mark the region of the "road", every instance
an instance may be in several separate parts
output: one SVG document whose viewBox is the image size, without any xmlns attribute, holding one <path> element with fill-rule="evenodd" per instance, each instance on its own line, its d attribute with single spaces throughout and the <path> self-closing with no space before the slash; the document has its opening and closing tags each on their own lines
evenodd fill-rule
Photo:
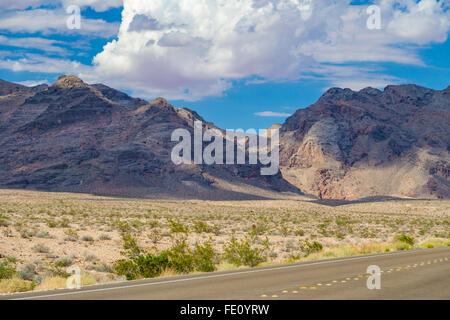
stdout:
<svg viewBox="0 0 450 320">
<path fill-rule="evenodd" d="M 0 299 L 17 299 L 108 300 L 112 299 L 183 300 L 245 300 L 308 299 L 440 299 L 450 299 L 450 247 L 445 248 L 431 249 L 338 259 L 229 272 L 214 273 L 116 283 L 88 287 L 78 290 L 59 290 L 13 295 L 0 296 Z M 369 265 L 378 265 L 381 269 L 381 289 L 368 290 L 367 285 L 368 276 L 366 272 Z"/>
</svg>

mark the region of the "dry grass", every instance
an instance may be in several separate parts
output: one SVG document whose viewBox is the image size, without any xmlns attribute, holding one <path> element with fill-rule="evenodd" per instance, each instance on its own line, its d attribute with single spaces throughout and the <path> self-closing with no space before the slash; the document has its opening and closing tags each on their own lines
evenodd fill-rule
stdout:
<svg viewBox="0 0 450 320">
<path fill-rule="evenodd" d="M 114 279 L 110 268 L 116 260 L 123 258 L 120 252 L 122 248 L 121 232 L 126 231 L 138 239 L 140 246 L 149 251 L 161 251 L 172 246 L 176 238 L 186 237 L 190 244 L 211 240 L 217 251 L 221 252 L 225 243 L 233 236 L 239 239 L 252 233 L 260 244 L 267 236 L 270 247 L 269 259 L 266 264 L 277 264 L 292 261 L 301 261 L 375 253 L 405 249 L 405 244 L 394 241 L 395 235 L 404 234 L 414 237 L 415 241 L 414 247 L 426 248 L 447 245 L 450 235 L 450 200 L 421 200 L 356 203 L 333 207 L 308 201 L 280 200 L 236 201 L 158 200 L 129 199 L 100 197 L 83 194 L 49 193 L 28 191 L 0 190 L 0 254 L 16 258 L 18 269 L 27 264 L 35 264 L 45 280 L 38 285 L 39 289 L 59 287 L 62 280 L 52 279 L 55 275 L 48 271 L 61 259 L 86 270 L 99 282 Z M 300 241 L 319 241 L 323 246 L 323 250 L 305 257 L 300 248 Z M 230 270 L 236 267 L 222 262 L 217 270 Z M 165 276 L 173 275 L 172 271 L 166 271 Z"/>
<path fill-rule="evenodd" d="M 11 293 L 24 292 L 28 291 L 33 290 L 33 283 L 30 281 L 26 281 L 15 277 L 11 279 L 6 279 L 0 280 L 0 293 Z"/>
<path fill-rule="evenodd" d="M 65 288 L 67 287 L 67 278 L 61 277 L 55 276 L 57 277 L 53 277 L 47 278 L 41 282 L 38 286 L 36 286 L 35 290 L 51 290 Z M 82 286 L 93 285 L 97 283 L 96 279 L 92 276 L 88 274 L 83 273 L 82 275 L 81 273 L 81 284 Z"/>
</svg>

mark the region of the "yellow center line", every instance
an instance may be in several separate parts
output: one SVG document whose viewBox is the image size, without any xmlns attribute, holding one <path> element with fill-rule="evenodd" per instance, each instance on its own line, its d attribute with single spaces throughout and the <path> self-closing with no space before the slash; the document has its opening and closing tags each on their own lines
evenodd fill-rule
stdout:
<svg viewBox="0 0 450 320">
<path fill-rule="evenodd" d="M 316 290 L 316 287 L 310 287 L 311 290 Z"/>
</svg>

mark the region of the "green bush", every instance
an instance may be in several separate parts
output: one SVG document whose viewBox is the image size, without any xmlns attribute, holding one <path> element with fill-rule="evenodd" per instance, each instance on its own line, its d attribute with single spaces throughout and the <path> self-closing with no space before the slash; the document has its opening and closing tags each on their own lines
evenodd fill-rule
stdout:
<svg viewBox="0 0 450 320">
<path fill-rule="evenodd" d="M 264 240 L 263 247 L 257 247 L 254 243 L 255 238 L 246 238 L 239 241 L 233 236 L 231 240 L 224 245 L 224 258 L 229 262 L 238 266 L 244 265 L 246 266 L 255 267 L 261 263 L 267 261 L 267 253 L 269 249 L 268 244 L 268 239 Z"/>
<path fill-rule="evenodd" d="M 194 225 L 193 228 L 196 233 L 212 233 L 214 228 L 205 223 L 201 221 L 197 221 Z"/>
<path fill-rule="evenodd" d="M 169 259 L 169 267 L 175 271 L 179 273 L 188 273 L 194 271 L 195 266 L 194 265 L 194 261 L 191 249 L 189 247 L 185 239 L 181 240 L 178 240 L 175 246 L 170 249 L 165 251 Z"/>
<path fill-rule="evenodd" d="M 7 227 L 9 224 L 8 220 L 7 222 L 8 218 L 8 217 L 2 214 L 0 214 L 0 227 Z"/>
<path fill-rule="evenodd" d="M 117 274 L 125 276 L 127 280 L 134 280 L 140 278 L 153 278 L 159 276 L 169 265 L 168 253 L 164 252 L 158 255 L 154 255 L 150 253 L 146 255 L 139 255 L 135 256 L 130 259 L 126 259 L 120 260 L 116 262 L 114 267 L 117 273 Z"/>
<path fill-rule="evenodd" d="M 128 258 L 120 260 L 115 263 L 114 268 L 117 274 L 125 276 L 127 280 L 132 280 L 140 278 L 153 278 L 161 275 L 164 271 L 169 269 L 179 273 L 189 273 L 194 271 L 209 272 L 215 271 L 215 266 L 218 256 L 214 249 L 210 243 L 200 244 L 196 244 L 193 251 L 189 246 L 185 239 L 178 240 L 175 245 L 171 248 L 158 253 L 146 253 L 137 245 L 137 240 L 129 234 L 122 234 L 124 245 L 124 250 L 122 253 Z"/>
<path fill-rule="evenodd" d="M 311 255 L 310 254 L 322 251 L 323 247 L 323 246 L 320 242 L 316 241 L 312 242 L 312 243 L 307 240 L 300 240 L 299 242 L 300 246 L 300 250 L 305 254 L 305 256 Z"/>
<path fill-rule="evenodd" d="M 412 246 L 413 244 L 414 246 L 415 241 L 414 237 L 403 234 L 396 236 L 396 240 L 407 244 Z"/>
<path fill-rule="evenodd" d="M 216 270 L 216 264 L 220 262 L 218 261 L 219 257 L 218 253 L 216 252 L 211 243 L 208 242 L 202 245 L 200 244 L 196 244 L 193 254 L 193 257 L 195 269 L 201 272 L 212 272 Z"/>
<path fill-rule="evenodd" d="M 188 226 L 186 226 L 180 222 L 175 221 L 171 220 L 169 220 L 170 227 L 170 231 L 173 233 L 188 233 Z"/>
<path fill-rule="evenodd" d="M 10 279 L 16 274 L 15 259 L 11 258 L 0 259 L 0 279 Z"/>
</svg>

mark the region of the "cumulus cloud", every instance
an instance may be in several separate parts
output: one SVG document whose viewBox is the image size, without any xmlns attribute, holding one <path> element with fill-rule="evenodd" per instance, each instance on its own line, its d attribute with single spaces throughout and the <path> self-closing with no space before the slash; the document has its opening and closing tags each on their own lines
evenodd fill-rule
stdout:
<svg viewBox="0 0 450 320">
<path fill-rule="evenodd" d="M 231 86 L 233 80 L 251 78 L 261 83 L 269 81 L 288 81 L 311 77 L 323 77 L 333 83 L 341 83 L 351 86 L 371 84 L 376 85 L 396 79 L 349 66 L 350 63 L 387 62 L 419 65 L 423 64 L 416 50 L 419 45 L 446 41 L 449 30 L 449 13 L 441 1 L 425 0 L 418 2 L 411 0 L 381 0 L 379 4 L 382 12 L 382 30 L 371 30 L 367 28 L 367 6 L 350 5 L 351 1 L 307 0 L 212 0 L 208 1 L 192 0 L 156 0 L 150 1 L 128 0 L 124 3 L 123 18 L 117 40 L 110 42 L 94 59 L 95 69 L 99 77 L 106 80 L 112 85 L 120 86 L 145 96 L 165 95 L 170 98 L 179 98 L 193 100 L 212 95 L 220 95 Z M 346 73 L 360 78 L 359 82 L 347 77 Z"/>
</svg>

